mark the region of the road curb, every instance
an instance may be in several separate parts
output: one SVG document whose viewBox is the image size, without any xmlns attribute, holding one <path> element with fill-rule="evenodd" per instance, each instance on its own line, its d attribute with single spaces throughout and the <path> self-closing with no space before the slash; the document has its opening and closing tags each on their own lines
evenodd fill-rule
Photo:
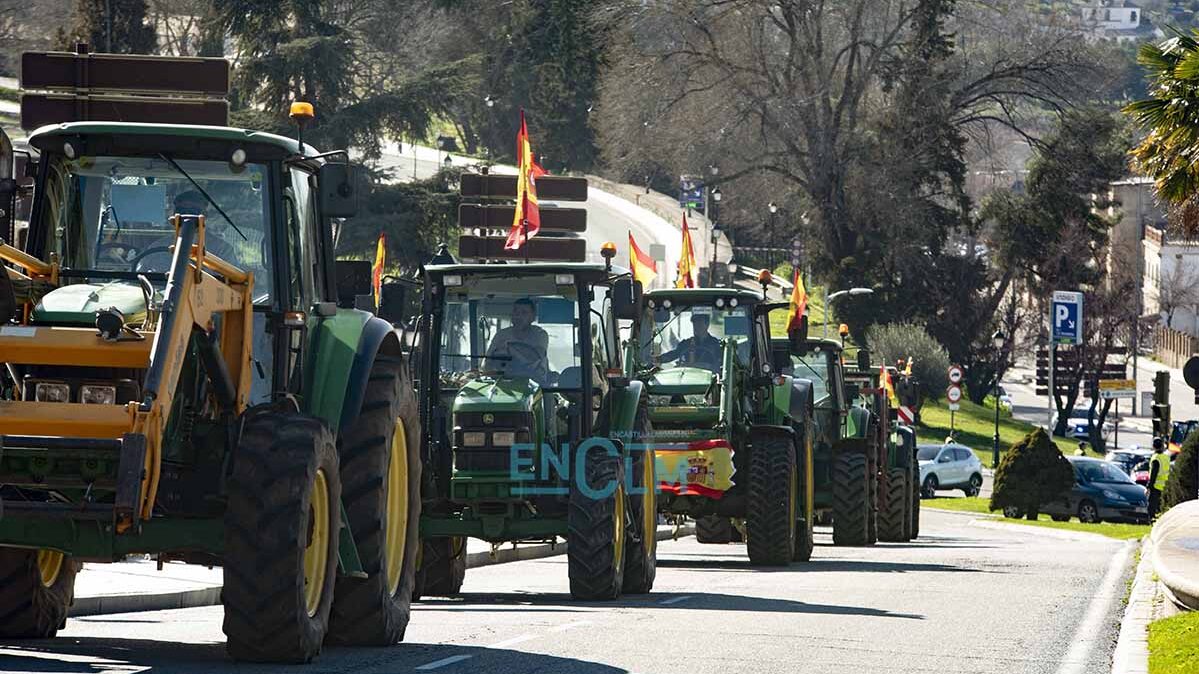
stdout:
<svg viewBox="0 0 1199 674">
<path fill-rule="evenodd" d="M 1148 674 L 1148 659 L 1147 626 L 1154 618 L 1154 605 L 1158 587 L 1153 578 L 1153 564 L 1148 534 L 1141 541 L 1141 558 L 1137 567 L 1127 606 L 1122 619 L 1116 646 L 1113 655 L 1112 674 Z"/>
<path fill-rule="evenodd" d="M 79 617 L 123 613 L 154 611 L 220 605 L 222 586 L 177 592 L 139 595 L 105 595 L 90 597 L 79 597 L 75 599 L 68 613 L 68 617 Z M 489 552 L 468 553 L 467 568 L 477 568 L 486 566 L 551 557 L 566 554 L 567 544 L 563 542 L 554 545 L 543 544 L 498 550 L 494 559 Z M 660 541 L 669 540 L 675 537 L 675 532 L 659 530 L 656 538 Z M 694 525 L 687 525 L 680 528 L 678 534 L 680 538 L 694 534 Z"/>
<path fill-rule="evenodd" d="M 1004 519 L 996 518 L 992 519 L 976 519 L 971 522 L 972 526 L 994 530 L 1015 531 L 1032 535 L 1039 535 L 1068 540 L 1096 542 L 1100 541 L 1121 543 L 1121 540 L 1096 533 L 1062 530 L 1039 526 L 1005 522 Z"/>
</svg>

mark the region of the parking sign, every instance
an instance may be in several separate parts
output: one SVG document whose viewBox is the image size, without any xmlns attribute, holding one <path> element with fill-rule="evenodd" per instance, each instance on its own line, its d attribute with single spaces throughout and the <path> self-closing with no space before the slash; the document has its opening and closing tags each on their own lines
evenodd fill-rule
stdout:
<svg viewBox="0 0 1199 674">
<path fill-rule="evenodd" d="M 1083 301 L 1083 296 L 1081 292 L 1054 291 L 1051 310 L 1052 339 L 1055 344 L 1077 344 L 1082 341 Z"/>
</svg>

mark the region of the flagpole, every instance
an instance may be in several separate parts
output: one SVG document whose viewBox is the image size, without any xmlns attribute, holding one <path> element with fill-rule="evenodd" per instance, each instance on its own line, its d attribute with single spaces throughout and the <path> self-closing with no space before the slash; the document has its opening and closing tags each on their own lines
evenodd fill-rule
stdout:
<svg viewBox="0 0 1199 674">
<path fill-rule="evenodd" d="M 529 251 L 528 246 L 529 242 L 528 233 L 528 223 L 527 218 L 522 218 L 522 238 L 524 239 L 522 247 L 525 249 L 524 261 L 527 265 L 529 262 Z"/>
</svg>

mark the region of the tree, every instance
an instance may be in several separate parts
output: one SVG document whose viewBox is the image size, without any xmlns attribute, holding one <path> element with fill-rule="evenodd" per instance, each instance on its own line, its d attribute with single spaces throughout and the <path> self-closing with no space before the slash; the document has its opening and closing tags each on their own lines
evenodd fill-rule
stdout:
<svg viewBox="0 0 1199 674">
<path fill-rule="evenodd" d="M 145 0 L 75 0 L 70 27 L 59 34 L 58 40 L 60 49 L 72 51 L 76 42 L 87 42 L 95 52 L 144 54 L 157 53 L 157 39 L 154 28 L 147 23 L 147 8 Z"/>
<path fill-rule="evenodd" d="M 372 176 L 368 194 L 362 199 L 363 207 L 355 217 L 346 220 L 339 228 L 336 247 L 339 255 L 372 259 L 379 233 L 386 234 L 388 268 L 414 269 L 430 260 L 440 243 L 453 241 L 458 231 L 457 216 L 460 197 L 455 187 L 459 171 L 442 171 L 430 179 L 405 183 L 388 183 L 381 174 Z"/>
<path fill-rule="evenodd" d="M 1037 428 L 1007 450 L 995 472 L 993 490 L 989 505 L 990 510 L 1002 510 L 1010 507 L 1016 509 L 1031 520 L 1036 520 L 1041 506 L 1063 497 L 1074 483 L 1073 468 L 1043 429 Z"/>
<path fill-rule="evenodd" d="M 888 325 L 875 325 L 867 333 L 867 343 L 876 361 L 892 366 L 899 360 L 911 360 L 913 373 L 924 395 L 939 400 L 948 384 L 947 372 L 951 362 L 943 346 L 930 336 L 922 326 L 910 323 L 897 323 Z"/>
<path fill-rule="evenodd" d="M 1155 179 L 1158 196 L 1172 205 L 1171 216 L 1175 225 L 1181 228 L 1184 239 L 1194 239 L 1199 232 L 1199 165 L 1193 159 L 1199 149 L 1199 126 L 1194 119 L 1194 111 L 1199 102 L 1199 29 L 1192 29 L 1191 35 L 1180 33 L 1159 44 L 1145 44 L 1140 49 L 1138 61 L 1148 72 L 1152 82 L 1150 97 L 1130 104 L 1123 109 L 1148 132 L 1133 153 L 1139 169 Z"/>
</svg>

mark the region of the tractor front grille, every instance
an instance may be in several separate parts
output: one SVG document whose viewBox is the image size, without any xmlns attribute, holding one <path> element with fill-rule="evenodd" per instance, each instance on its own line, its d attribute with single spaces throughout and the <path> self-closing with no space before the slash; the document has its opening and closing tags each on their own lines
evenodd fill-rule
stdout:
<svg viewBox="0 0 1199 674">
<path fill-rule="evenodd" d="M 479 471 L 509 474 L 513 458 L 517 454 L 513 447 L 528 446 L 534 439 L 532 415 L 524 413 L 465 413 L 454 415 L 454 471 Z M 522 469 L 532 473 L 533 467 L 526 461 Z M 530 450 L 526 448 L 521 453 L 526 457 L 530 455 Z"/>
</svg>

